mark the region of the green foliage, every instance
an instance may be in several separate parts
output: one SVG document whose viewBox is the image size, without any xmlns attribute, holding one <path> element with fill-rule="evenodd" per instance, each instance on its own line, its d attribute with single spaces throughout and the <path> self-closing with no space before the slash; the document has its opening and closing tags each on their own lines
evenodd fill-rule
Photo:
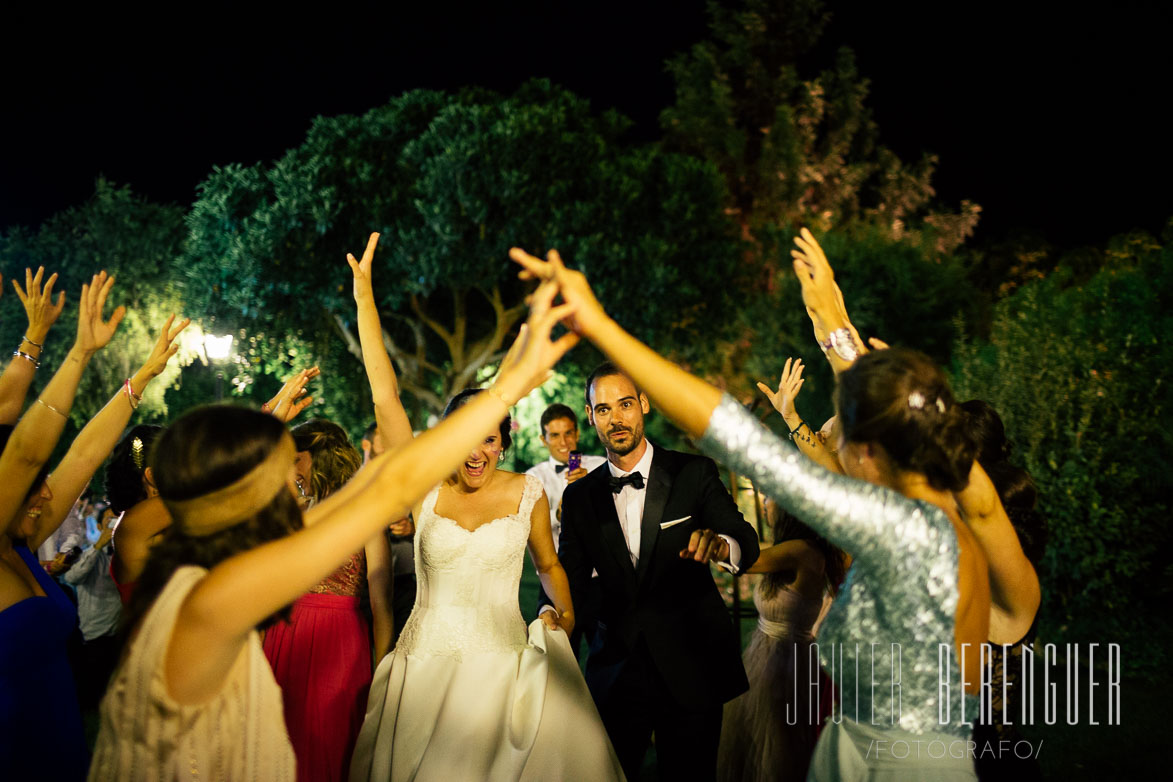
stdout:
<svg viewBox="0 0 1173 782">
<path fill-rule="evenodd" d="M 951 256 L 936 258 L 913 244 L 893 242 L 880 231 L 862 228 L 831 233 L 819 237 L 834 270 L 853 321 L 863 337 L 876 336 L 892 344 L 920 349 L 942 364 L 948 362 L 960 325 L 968 320 L 970 303 L 956 293 L 964 287 L 965 271 L 960 262 Z M 743 335 L 722 358 L 724 365 L 705 368 L 723 379 L 729 391 L 742 399 L 768 404 L 753 384 L 760 379 L 775 388 L 786 357 L 801 357 L 808 368 L 804 372 L 805 383 L 797 402 L 799 411 L 816 430 L 832 413 L 833 375 L 813 336 L 810 322 L 802 303 L 800 287 L 790 266 L 779 263 L 783 270 L 775 273 L 773 285 L 746 298 L 738 315 L 737 327 Z"/>
<path fill-rule="evenodd" d="M 45 266 L 45 278 L 55 271 L 60 275 L 55 289 L 66 292 L 66 307 L 49 335 L 40 371 L 29 396 L 39 393 L 74 341 L 81 285 L 103 268 L 117 279 L 107 307 L 107 315 L 118 305 L 126 305 L 128 312 L 113 341 L 95 357 L 81 382 L 70 420 L 81 427 L 118 389 L 120 384 L 137 370 L 150 353 L 161 326 L 171 312 L 183 315 L 182 285 L 174 270 L 185 232 L 181 208 L 152 204 L 134 195 L 129 189 L 98 179 L 93 197 L 86 203 L 53 216 L 34 231 L 15 227 L 0 238 L 0 269 L 6 281 L 17 279 L 24 285 L 24 269 Z M 171 395 L 166 393 L 180 372 L 177 363 L 190 363 L 195 351 L 190 346 L 148 388 L 135 420 L 157 421 L 166 419 Z M 19 341 L 27 320 L 11 287 L 4 306 L 8 312 L 0 326 L 0 341 L 15 346 Z"/>
<path fill-rule="evenodd" d="M 930 181 L 937 159 L 929 154 L 909 165 L 879 143 L 879 132 L 867 103 L 868 81 L 859 75 L 852 52 L 842 49 L 832 67 L 811 80 L 800 77 L 799 60 L 817 43 L 829 18 L 821 0 L 744 0 L 732 4 L 708 3 L 713 37 L 668 62 L 676 84 L 676 102 L 660 116 L 668 145 L 712 162 L 723 175 L 730 193 L 730 209 L 738 216 L 747 237 L 763 243 L 762 261 L 772 258 L 768 238 L 759 234 L 776 225 L 810 225 L 826 230 L 861 222 L 884 229 L 892 239 L 911 239 L 949 253 L 971 235 L 981 209 L 966 201 L 958 214 L 930 207 L 934 193 Z"/>
<path fill-rule="evenodd" d="M 317 119 L 302 144 L 271 166 L 217 168 L 203 184 L 189 218 L 188 268 L 190 299 L 228 328 L 302 337 L 315 361 L 333 361 L 333 369 L 351 377 L 358 351 L 345 251 L 360 251 L 370 230 L 383 234 L 374 272 L 387 345 L 395 361 L 416 423 L 441 410 L 447 397 L 477 380 L 500 359 L 524 311 L 524 290 L 506 253 L 515 244 L 538 252 L 553 246 L 590 276 L 607 308 L 638 335 L 665 349 L 695 350 L 697 328 L 725 322 L 723 284 L 734 261 L 719 179 L 707 164 L 649 147 L 627 147 L 620 138 L 628 123 L 613 112 L 595 116 L 586 101 L 540 80 L 507 97 L 472 89 L 451 95 L 415 90 L 363 115 Z M 339 410 L 364 410 L 365 382 L 325 381 L 326 396 Z M 265 361 L 280 362 L 283 357 L 266 353 Z"/>
<path fill-rule="evenodd" d="M 1168 476 L 1171 468 L 1169 387 L 1173 374 L 1173 247 L 1144 234 L 1130 234 L 1109 243 L 1103 268 L 1080 285 L 1072 271 L 1062 268 L 1045 279 L 1026 284 L 995 307 L 989 340 L 962 340 L 955 353 L 955 388 L 960 398 L 978 397 L 990 401 L 1003 417 L 1022 466 L 1029 470 L 1040 488 L 1040 506 L 1049 523 L 1050 539 L 1043 569 L 1044 625 L 1051 633 L 1066 632 L 1071 640 L 1097 640 L 1109 636 L 1145 643 L 1151 629 L 1137 617 L 1155 614 L 1170 598 Z"/>
</svg>

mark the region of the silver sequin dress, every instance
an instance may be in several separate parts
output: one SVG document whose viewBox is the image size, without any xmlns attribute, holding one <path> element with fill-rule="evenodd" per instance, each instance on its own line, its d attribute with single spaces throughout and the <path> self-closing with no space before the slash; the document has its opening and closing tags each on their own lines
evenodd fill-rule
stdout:
<svg viewBox="0 0 1173 782">
<path fill-rule="evenodd" d="M 790 444 L 769 430 L 727 394 L 713 413 L 699 449 L 749 478 L 781 506 L 853 556 L 853 566 L 819 633 L 820 659 L 841 693 L 842 724 L 850 726 L 857 745 L 865 735 L 943 743 L 942 747 L 912 749 L 939 772 L 963 772 L 973 764 L 949 756 L 971 735 L 977 700 L 967 696 L 965 717 L 960 713 L 960 687 L 954 650 L 954 620 L 958 599 L 958 545 L 951 522 L 941 510 L 927 502 L 911 500 L 889 489 L 835 474 L 806 459 Z M 887 778 L 887 773 L 876 774 L 876 765 L 892 766 L 893 778 L 913 778 L 929 769 L 911 767 L 909 758 L 886 759 L 880 753 L 860 759 L 867 768 L 861 778 Z M 948 654 L 948 700 L 941 700 L 941 654 Z M 819 741 L 836 740 L 833 731 L 825 730 Z M 854 776 L 841 766 L 836 772 L 845 778 Z"/>
</svg>

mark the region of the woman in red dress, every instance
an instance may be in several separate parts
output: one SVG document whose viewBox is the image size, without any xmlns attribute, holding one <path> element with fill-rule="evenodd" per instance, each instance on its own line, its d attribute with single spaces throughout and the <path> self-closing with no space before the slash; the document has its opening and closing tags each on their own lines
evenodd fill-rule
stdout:
<svg viewBox="0 0 1173 782">
<path fill-rule="evenodd" d="M 296 755 L 299 782 L 346 780 L 354 744 L 363 720 L 372 671 L 372 626 L 376 662 L 388 651 L 392 632 L 390 605 L 390 554 L 385 535 L 378 535 L 337 570 L 294 603 L 289 621 L 276 622 L 266 633 L 262 647 L 282 690 L 287 730 Z M 317 418 L 291 429 L 296 444 L 298 484 L 309 504 L 320 501 L 346 483 L 361 466 L 361 457 L 340 425 Z M 362 596 L 369 593 L 369 608 Z"/>
</svg>

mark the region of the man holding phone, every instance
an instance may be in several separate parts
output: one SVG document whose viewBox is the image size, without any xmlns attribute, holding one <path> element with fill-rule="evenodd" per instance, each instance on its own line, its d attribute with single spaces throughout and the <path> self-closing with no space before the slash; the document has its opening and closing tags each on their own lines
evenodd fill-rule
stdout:
<svg viewBox="0 0 1173 782">
<path fill-rule="evenodd" d="M 581 453 L 577 450 L 579 434 L 577 418 L 571 408 L 564 404 L 554 403 L 547 407 L 540 419 L 542 434 L 541 438 L 549 454 L 549 458 L 526 471 L 542 482 L 550 506 L 550 521 L 556 549 L 560 536 L 561 498 L 567 486 L 583 478 L 592 470 L 606 463 L 605 457 Z M 577 657 L 584 632 L 589 642 L 594 635 L 595 614 L 594 605 L 598 600 L 597 586 L 592 578 L 591 585 L 586 594 L 575 595 L 576 625 L 570 640 L 572 649 Z"/>
</svg>

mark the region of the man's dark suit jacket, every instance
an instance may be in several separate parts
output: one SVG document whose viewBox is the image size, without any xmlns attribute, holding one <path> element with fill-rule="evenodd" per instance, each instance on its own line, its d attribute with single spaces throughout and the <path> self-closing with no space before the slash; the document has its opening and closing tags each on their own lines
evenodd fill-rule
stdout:
<svg viewBox="0 0 1173 782">
<path fill-rule="evenodd" d="M 708 565 L 679 557 L 694 530 L 709 529 L 736 539 L 742 552 L 738 566 L 744 572 L 759 556 L 758 534 L 744 519 L 720 479 L 715 463 L 708 458 L 655 448 L 647 482 L 638 567 L 633 567 L 615 508 L 609 469 L 603 465 L 568 487 L 563 499 L 559 555 L 574 593 L 579 595 L 597 569 L 602 596 L 598 630 L 587 662 L 586 680 L 597 703 L 605 703 L 611 686 L 641 639 L 672 695 L 683 705 L 697 708 L 726 702 L 749 688 L 741 659 L 739 634 L 718 591 Z M 661 524 L 686 517 L 692 517 L 662 530 Z"/>
</svg>

